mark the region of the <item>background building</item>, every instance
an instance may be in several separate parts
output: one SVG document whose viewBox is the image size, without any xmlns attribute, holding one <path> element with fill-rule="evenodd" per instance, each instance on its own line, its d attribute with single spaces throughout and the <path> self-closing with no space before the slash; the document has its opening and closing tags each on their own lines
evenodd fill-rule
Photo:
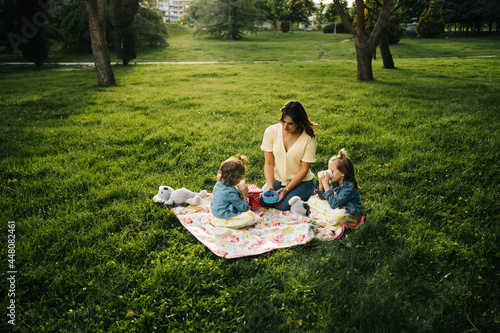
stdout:
<svg viewBox="0 0 500 333">
<path fill-rule="evenodd" d="M 185 16 L 185 10 L 188 5 L 190 0 L 158 0 L 158 7 L 161 11 L 165 13 L 164 18 L 165 22 L 170 22 L 174 23 L 180 18 Z"/>
</svg>

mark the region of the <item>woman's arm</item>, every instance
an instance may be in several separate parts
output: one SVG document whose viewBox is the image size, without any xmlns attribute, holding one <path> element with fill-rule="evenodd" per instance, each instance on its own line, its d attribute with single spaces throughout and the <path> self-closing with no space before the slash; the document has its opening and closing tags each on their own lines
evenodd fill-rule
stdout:
<svg viewBox="0 0 500 333">
<path fill-rule="evenodd" d="M 312 164 L 310 163 L 305 162 L 301 162 L 300 168 L 298 172 L 288 184 L 285 188 L 278 190 L 278 193 L 280 193 L 280 196 L 278 202 L 282 200 L 286 195 L 290 191 L 296 186 L 304 179 L 308 172 Z"/>
<path fill-rule="evenodd" d="M 266 151 L 264 152 L 265 156 L 265 160 L 264 171 L 267 186 L 269 190 L 274 189 L 274 166 L 275 168 L 274 156 L 272 152 L 268 152 Z"/>
</svg>

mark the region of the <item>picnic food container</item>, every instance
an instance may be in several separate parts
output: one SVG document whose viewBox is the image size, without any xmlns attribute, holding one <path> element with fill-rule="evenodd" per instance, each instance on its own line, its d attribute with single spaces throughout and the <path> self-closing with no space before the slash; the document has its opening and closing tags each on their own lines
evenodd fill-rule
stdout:
<svg viewBox="0 0 500 333">
<path fill-rule="evenodd" d="M 248 192 L 248 196 L 251 209 L 254 213 L 259 211 L 259 207 L 262 207 L 257 203 L 259 202 L 260 194 L 263 192 L 257 185 L 253 184 L 247 184 L 249 190 Z"/>
<path fill-rule="evenodd" d="M 277 202 L 279 198 L 279 194 L 277 192 L 273 190 L 270 190 L 263 193 L 263 200 L 265 203 L 272 204 Z"/>
</svg>

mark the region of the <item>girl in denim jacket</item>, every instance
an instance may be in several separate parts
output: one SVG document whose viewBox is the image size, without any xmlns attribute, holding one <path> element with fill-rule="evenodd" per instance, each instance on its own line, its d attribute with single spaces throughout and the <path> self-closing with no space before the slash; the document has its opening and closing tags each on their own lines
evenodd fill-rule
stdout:
<svg viewBox="0 0 500 333">
<path fill-rule="evenodd" d="M 245 156 L 241 155 L 237 155 L 228 159 L 221 164 L 217 177 L 217 182 L 213 190 L 213 197 L 210 208 L 213 216 L 212 225 L 219 227 L 226 227 L 236 229 L 255 224 L 259 219 L 258 215 L 251 212 L 247 197 L 248 193 L 248 188 L 242 180 L 246 171 L 245 167 L 247 160 Z"/>
<path fill-rule="evenodd" d="M 329 223 L 324 227 L 335 226 L 346 223 L 352 225 L 356 223 L 361 215 L 361 204 L 359 192 L 353 164 L 345 149 L 341 149 L 337 155 L 332 157 L 329 161 L 328 170 L 318 173 L 319 183 L 319 189 L 317 193 L 320 199 L 326 200 L 333 211 L 329 213 Z"/>
</svg>

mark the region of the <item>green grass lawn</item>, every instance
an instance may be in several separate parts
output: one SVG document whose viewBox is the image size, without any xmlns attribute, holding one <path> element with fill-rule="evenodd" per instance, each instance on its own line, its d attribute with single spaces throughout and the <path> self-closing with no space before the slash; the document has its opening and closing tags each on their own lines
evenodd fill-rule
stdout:
<svg viewBox="0 0 500 333">
<path fill-rule="evenodd" d="M 335 60 L 357 60 L 352 35 L 348 34 L 325 34 L 320 31 L 308 32 L 280 33 L 278 39 L 274 31 L 265 31 L 258 34 L 248 34 L 243 40 L 227 42 L 229 40 L 194 36 L 194 30 L 188 27 L 175 24 L 168 24 L 169 35 L 167 48 L 151 48 L 139 51 L 137 57 L 131 62 L 140 62 L 231 61 L 294 61 Z M 481 37 L 474 38 L 460 34 L 456 35 L 452 32 L 448 32 L 438 39 L 404 38 L 396 45 L 391 45 L 391 51 L 395 59 L 410 58 L 453 57 L 469 57 L 499 55 L 500 34 L 484 32 Z M 53 45 L 47 62 L 93 62 L 92 54 L 78 54 L 71 50 L 60 50 L 58 45 Z M 6 55 L 0 56 L 0 61 L 23 61 L 22 54 L 13 57 Z M 116 63 L 121 62 L 116 57 L 115 52 L 111 51 L 111 62 Z M 381 53 L 377 50 L 379 59 Z"/>
<path fill-rule="evenodd" d="M 3 310 L 15 299 L 16 327 L 11 326 L 5 314 L 0 324 L 1 331 L 36 332 L 389 332 L 495 332 L 500 329 L 499 296 L 499 191 L 500 63 L 497 37 L 441 40 L 404 39 L 394 48 L 397 70 L 383 70 L 380 59 L 374 62 L 375 82 L 358 82 L 352 41 L 340 42 L 345 37 L 311 33 L 281 34 L 278 42 L 263 34 L 233 43 L 171 32 L 168 48 L 138 56 L 137 61 L 280 60 L 267 63 L 244 62 L 188 65 L 113 65 L 117 87 L 97 88 L 94 68 L 48 65 L 38 69 L 31 65 L 0 66 L 0 185 L 2 281 L 0 285 Z M 301 100 L 312 120 L 319 122 L 316 172 L 325 168 L 329 157 L 346 147 L 357 170 L 366 222 L 359 230 L 348 232 L 339 241 L 313 243 L 270 252 L 259 256 L 228 260 L 217 257 L 185 230 L 168 209 L 152 202 L 159 185 L 211 191 L 221 161 L 239 152 L 250 157 L 246 183 L 264 184 L 263 155 L 259 148 L 265 127 L 277 122 L 280 107 L 289 99 Z M 8 264 L 16 270 L 15 297 L 9 295 Z M 15 261 L 8 257 L 8 235 L 15 235 Z M 299 51 L 304 45 L 320 45 L 309 53 Z M 466 58 L 473 55 L 497 55 L 492 58 Z M 321 48 L 329 50 L 324 58 L 317 57 Z M 337 38 L 339 43 L 328 45 L 326 41 Z"/>
</svg>

